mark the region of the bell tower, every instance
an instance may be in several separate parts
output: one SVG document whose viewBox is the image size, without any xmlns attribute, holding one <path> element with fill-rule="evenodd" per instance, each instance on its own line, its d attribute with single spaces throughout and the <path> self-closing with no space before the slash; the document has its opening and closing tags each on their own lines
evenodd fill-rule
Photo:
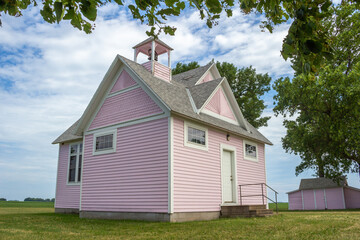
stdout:
<svg viewBox="0 0 360 240">
<path fill-rule="evenodd" d="M 145 54 L 148 58 L 149 61 L 141 64 L 150 72 L 151 72 L 153 76 L 157 77 L 165 81 L 170 82 L 171 80 L 171 54 L 172 48 L 160 40 L 151 37 L 133 47 L 134 51 L 134 61 L 137 62 L 137 57 L 139 53 Z M 163 65 L 158 62 L 158 56 L 164 54 L 167 53 L 168 57 L 168 66 Z"/>
</svg>

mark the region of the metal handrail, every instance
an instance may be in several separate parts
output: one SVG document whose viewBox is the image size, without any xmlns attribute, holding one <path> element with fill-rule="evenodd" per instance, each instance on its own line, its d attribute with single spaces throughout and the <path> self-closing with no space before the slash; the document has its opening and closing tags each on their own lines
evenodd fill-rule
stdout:
<svg viewBox="0 0 360 240">
<path fill-rule="evenodd" d="M 250 197 L 261 196 L 262 198 L 263 205 L 265 204 L 264 199 L 264 197 L 272 202 L 276 204 L 276 211 L 278 214 L 278 209 L 277 194 L 279 193 L 265 183 L 255 183 L 253 184 L 247 184 L 239 185 L 240 201 L 240 205 L 242 205 L 242 198 L 245 197 Z M 252 185 L 261 185 L 261 188 L 262 194 L 248 195 L 243 196 L 241 192 L 241 188 L 245 186 L 250 186 Z M 264 186 L 272 190 L 275 194 L 275 201 L 268 197 L 269 196 L 264 195 Z"/>
</svg>

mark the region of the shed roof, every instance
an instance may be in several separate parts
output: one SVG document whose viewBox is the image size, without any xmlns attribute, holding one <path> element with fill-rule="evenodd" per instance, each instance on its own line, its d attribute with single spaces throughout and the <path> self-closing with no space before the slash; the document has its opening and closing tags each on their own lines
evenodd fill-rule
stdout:
<svg viewBox="0 0 360 240">
<path fill-rule="evenodd" d="M 299 190 L 313 189 L 324 188 L 342 187 L 348 185 L 346 179 L 344 178 L 337 183 L 337 182 L 327 178 L 312 178 L 310 179 L 302 179 L 300 183 Z"/>
<path fill-rule="evenodd" d="M 345 177 L 344 177 L 338 182 L 331 180 L 333 179 L 323 178 L 317 178 L 305 179 L 301 179 L 299 187 L 299 189 L 288 192 L 287 193 L 287 194 L 302 190 L 321 189 L 328 188 L 343 187 L 347 187 L 348 185 L 347 181 Z"/>
</svg>

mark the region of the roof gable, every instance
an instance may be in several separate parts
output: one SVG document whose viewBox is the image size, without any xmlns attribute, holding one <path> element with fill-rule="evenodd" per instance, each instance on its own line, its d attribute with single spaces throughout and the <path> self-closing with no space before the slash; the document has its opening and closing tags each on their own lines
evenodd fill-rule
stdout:
<svg viewBox="0 0 360 240">
<path fill-rule="evenodd" d="M 169 112 L 169 107 L 156 96 L 152 91 L 136 74 L 132 69 L 128 67 L 123 58 L 117 55 L 114 60 L 104 77 L 98 88 L 80 119 L 78 124 L 75 130 L 75 135 L 79 135 L 88 129 L 93 120 L 96 116 L 110 92 L 116 85 L 115 79 L 121 79 L 121 74 L 125 71 L 130 76 L 123 75 L 125 82 L 130 83 L 133 81 L 139 85 L 159 107 L 165 112 Z"/>
<path fill-rule="evenodd" d="M 236 121 L 233 111 L 226 96 L 225 95 L 223 89 L 220 87 L 209 102 L 208 103 L 203 110 L 205 114 L 205 111 L 209 111 L 216 114 L 229 119 L 229 120 Z"/>
</svg>

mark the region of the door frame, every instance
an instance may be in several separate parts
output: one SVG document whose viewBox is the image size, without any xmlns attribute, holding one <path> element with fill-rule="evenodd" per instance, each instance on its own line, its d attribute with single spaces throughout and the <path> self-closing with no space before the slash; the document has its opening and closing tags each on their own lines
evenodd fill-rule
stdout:
<svg viewBox="0 0 360 240">
<path fill-rule="evenodd" d="M 238 186 L 237 167 L 237 163 L 236 159 L 237 159 L 236 151 L 236 147 L 234 146 L 229 145 L 225 144 L 220 144 L 220 170 L 221 190 L 221 206 L 226 205 L 238 205 L 239 198 L 238 193 Z M 224 203 L 223 194 L 223 185 L 222 172 L 223 152 L 226 151 L 231 152 L 231 156 L 233 176 L 233 197 L 234 201 L 230 203 Z"/>
</svg>

